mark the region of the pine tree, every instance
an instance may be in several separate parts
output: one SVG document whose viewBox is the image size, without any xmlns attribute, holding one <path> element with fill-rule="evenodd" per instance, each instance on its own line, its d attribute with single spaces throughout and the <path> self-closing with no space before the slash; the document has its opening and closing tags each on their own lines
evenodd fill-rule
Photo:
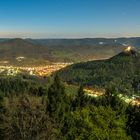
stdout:
<svg viewBox="0 0 140 140">
<path fill-rule="evenodd" d="M 79 107 L 83 107 L 85 104 L 85 98 L 84 93 L 83 86 L 81 85 L 76 96 L 74 102 L 73 100 L 72 107 L 74 108 Z"/>
<path fill-rule="evenodd" d="M 57 75 L 54 77 L 54 81 L 53 84 L 49 87 L 48 92 L 48 100 L 47 111 L 48 111 L 50 116 L 55 118 L 58 119 L 62 119 L 62 116 L 63 118 L 68 109 L 68 103 L 67 103 L 68 101 L 67 96 L 65 94 L 65 90 L 64 86 Z"/>
</svg>

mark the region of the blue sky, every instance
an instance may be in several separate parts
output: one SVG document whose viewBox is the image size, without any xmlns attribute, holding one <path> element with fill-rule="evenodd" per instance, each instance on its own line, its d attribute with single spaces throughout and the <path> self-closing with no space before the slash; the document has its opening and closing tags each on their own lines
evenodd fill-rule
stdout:
<svg viewBox="0 0 140 140">
<path fill-rule="evenodd" d="M 34 38 L 75 38 L 96 37 L 123 37 L 136 36 L 140 36 L 140 0 L 0 0 L 0 37 L 18 37 L 29 38 L 27 37 Z"/>
</svg>

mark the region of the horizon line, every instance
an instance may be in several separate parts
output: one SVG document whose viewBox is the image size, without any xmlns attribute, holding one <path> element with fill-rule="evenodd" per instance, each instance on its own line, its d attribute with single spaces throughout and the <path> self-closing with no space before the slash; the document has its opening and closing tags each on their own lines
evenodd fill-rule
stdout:
<svg viewBox="0 0 140 140">
<path fill-rule="evenodd" d="M 129 36 L 131 37 L 126 36 L 122 36 L 120 37 L 57 37 L 59 38 L 55 37 L 56 38 L 52 37 L 45 37 L 47 38 L 43 37 L 39 37 L 37 38 L 31 37 L 0 37 L 0 39 L 113 39 L 126 38 L 140 38 L 140 36 Z"/>
</svg>

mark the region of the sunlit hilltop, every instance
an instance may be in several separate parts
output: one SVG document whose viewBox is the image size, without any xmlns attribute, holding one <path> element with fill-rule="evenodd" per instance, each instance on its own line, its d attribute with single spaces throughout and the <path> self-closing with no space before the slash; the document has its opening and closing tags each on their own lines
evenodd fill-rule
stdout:
<svg viewBox="0 0 140 140">
<path fill-rule="evenodd" d="M 130 46 L 127 47 L 127 49 L 126 47 L 124 51 L 127 52 L 131 52 L 129 51 L 134 50 L 134 47 Z"/>
</svg>

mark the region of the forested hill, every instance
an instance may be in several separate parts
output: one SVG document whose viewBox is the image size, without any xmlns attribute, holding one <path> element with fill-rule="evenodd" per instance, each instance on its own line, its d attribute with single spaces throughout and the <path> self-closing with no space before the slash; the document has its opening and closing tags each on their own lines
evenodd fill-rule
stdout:
<svg viewBox="0 0 140 140">
<path fill-rule="evenodd" d="M 114 92 L 115 90 L 122 93 L 133 94 L 134 92 L 138 94 L 139 94 L 140 88 L 140 54 L 136 51 L 133 49 L 129 50 L 125 50 L 117 55 L 107 60 L 93 61 L 85 62 L 76 64 L 69 66 L 64 69 L 59 71 L 58 73 L 59 75 L 62 79 L 70 84 L 82 84 L 90 86 L 109 87 L 113 88 Z"/>
<path fill-rule="evenodd" d="M 7 40 L 9 39 L 0 42 L 0 56 L 1 60 L 4 59 L 8 59 L 8 60 L 12 59 L 16 59 L 16 57 L 23 56 L 29 58 L 37 58 L 39 59 L 40 57 L 44 58 L 48 58 L 49 56 L 49 54 L 47 48 L 40 46 L 42 45 L 37 45 L 26 40 L 18 38 L 14 39 L 11 39 Z"/>
</svg>

